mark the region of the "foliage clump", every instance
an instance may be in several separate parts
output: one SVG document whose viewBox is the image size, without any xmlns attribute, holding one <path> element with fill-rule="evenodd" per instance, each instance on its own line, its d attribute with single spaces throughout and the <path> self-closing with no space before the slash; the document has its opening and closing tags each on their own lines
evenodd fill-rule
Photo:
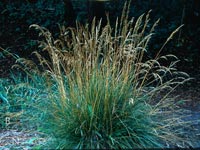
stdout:
<svg viewBox="0 0 200 150">
<path fill-rule="evenodd" d="M 148 45 L 158 21 L 150 28 L 148 27 L 149 19 L 149 14 L 140 16 L 135 22 L 134 19 L 129 20 L 128 15 L 130 3 L 126 3 L 121 18 L 116 20 L 115 28 L 110 26 L 109 18 L 105 27 L 101 26 L 101 21 L 96 23 L 95 17 L 91 25 L 83 26 L 77 23 L 76 28 L 66 27 L 60 27 L 60 38 L 55 41 L 47 29 L 36 25 L 31 25 L 40 31 L 40 35 L 45 39 L 39 42 L 44 51 L 48 53 L 49 59 L 45 58 L 37 52 L 34 52 L 40 63 L 39 65 L 21 58 L 17 60 L 23 65 L 28 67 L 35 73 L 45 80 L 43 87 L 45 87 L 43 93 L 34 101 L 29 101 L 30 107 L 34 108 L 32 115 L 33 122 L 37 122 L 38 128 L 41 131 L 48 134 L 52 137 L 48 144 L 52 145 L 56 148 L 75 148 L 79 149 L 88 148 L 149 148 L 162 147 L 166 144 L 176 145 L 177 144 L 184 146 L 188 144 L 184 137 L 184 133 L 181 129 L 184 123 L 178 115 L 182 110 L 178 108 L 174 99 L 168 98 L 168 94 L 176 88 L 180 84 L 184 83 L 188 78 L 187 74 L 176 70 L 175 65 L 178 59 L 173 55 L 160 56 L 160 52 L 167 43 L 178 30 L 179 28 L 172 33 L 154 59 L 144 60 L 144 55 L 147 50 Z M 163 66 L 159 61 L 168 59 L 172 60 L 168 66 Z M 168 92 L 159 99 L 158 94 L 164 90 Z M 168 76 L 168 81 L 164 78 Z"/>
</svg>

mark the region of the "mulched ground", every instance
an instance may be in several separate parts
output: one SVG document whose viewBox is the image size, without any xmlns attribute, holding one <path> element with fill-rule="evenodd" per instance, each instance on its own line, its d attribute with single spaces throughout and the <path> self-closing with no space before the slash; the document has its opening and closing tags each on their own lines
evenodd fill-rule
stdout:
<svg viewBox="0 0 200 150">
<path fill-rule="evenodd" d="M 46 141 L 46 139 L 42 134 L 35 131 L 27 131 L 9 130 L 4 130 L 0 131 L 0 149 L 7 150 L 8 150 L 12 148 L 17 149 L 21 149 L 26 150 L 24 149 L 29 149 L 33 148 L 34 145 L 36 149 L 37 144 L 38 145 L 40 145 Z"/>
</svg>

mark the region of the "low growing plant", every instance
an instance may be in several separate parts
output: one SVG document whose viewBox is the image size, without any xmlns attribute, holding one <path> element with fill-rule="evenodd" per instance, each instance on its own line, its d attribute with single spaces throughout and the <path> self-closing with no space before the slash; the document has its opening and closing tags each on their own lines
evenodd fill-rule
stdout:
<svg viewBox="0 0 200 150">
<path fill-rule="evenodd" d="M 11 73 L 11 76 L 8 78 L 1 78 L 0 81 L 0 121 L 1 119 L 0 125 L 0 129 L 10 129 L 14 128 L 16 129 L 20 129 L 23 127 L 31 126 L 31 124 L 28 124 L 28 120 L 30 119 L 29 114 L 32 113 L 33 108 L 37 109 L 32 106 L 31 108 L 29 104 L 29 103 L 33 104 L 37 102 L 37 99 L 42 97 L 41 96 L 45 92 L 40 90 L 45 86 L 40 85 L 42 84 L 42 78 L 32 74 L 32 78 L 28 77 L 30 76 L 25 76 L 21 74 L 20 73 L 16 74 Z M 39 81 L 39 83 L 35 84 L 36 82 L 34 81 Z"/>
<path fill-rule="evenodd" d="M 37 66 L 44 69 L 42 75 L 45 80 L 46 93 L 38 99 L 37 103 L 30 103 L 32 106 L 40 108 L 32 115 L 39 125 L 39 130 L 52 136 L 50 142 L 51 148 L 75 148 L 79 149 L 104 148 L 153 148 L 167 146 L 165 144 L 187 146 L 188 142 L 184 137 L 184 133 L 181 129 L 186 125 L 177 114 L 183 110 L 177 108 L 177 101 L 168 97 L 169 93 L 189 79 L 187 74 L 176 70 L 175 65 L 178 61 L 177 57 L 173 55 L 160 56 L 160 52 L 178 30 L 179 28 L 172 33 L 159 51 L 154 59 L 144 60 L 144 55 L 147 50 L 148 44 L 153 34 L 158 21 L 150 28 L 148 26 L 149 18 L 149 14 L 140 16 L 136 21 L 128 19 L 129 7 L 130 3 L 126 3 L 124 8 L 121 19 L 117 19 L 114 29 L 110 24 L 108 19 L 107 25 L 104 27 L 94 19 L 91 27 L 78 24 L 76 28 L 65 27 L 61 27 L 60 39 L 54 40 L 50 32 L 46 29 L 37 25 L 31 25 L 40 31 L 40 35 L 45 38 L 39 44 L 51 59 L 47 59 L 38 53 L 40 52 L 34 52 L 40 61 L 39 65 L 21 58 L 17 61 L 26 66 L 30 64 L 33 71 L 39 70 Z M 171 59 L 169 66 L 164 66 L 158 61 Z M 159 99 L 157 95 L 164 90 L 167 93 Z M 166 75 L 171 78 L 165 80 Z M 39 113 L 42 117 L 38 118 Z"/>
</svg>

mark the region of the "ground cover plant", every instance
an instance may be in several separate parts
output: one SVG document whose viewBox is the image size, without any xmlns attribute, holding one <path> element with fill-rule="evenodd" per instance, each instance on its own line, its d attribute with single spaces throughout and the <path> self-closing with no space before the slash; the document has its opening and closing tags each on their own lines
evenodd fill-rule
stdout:
<svg viewBox="0 0 200 150">
<path fill-rule="evenodd" d="M 158 21 L 154 23 L 152 27 L 148 26 L 150 12 L 141 16 L 136 20 L 128 18 L 129 7 L 130 3 L 126 3 L 122 13 L 121 19 L 117 19 L 114 27 L 111 26 L 108 18 L 106 26 L 101 26 L 101 22 L 94 19 L 92 24 L 83 26 L 77 23 L 75 28 L 60 26 L 60 37 L 55 40 L 47 29 L 34 24 L 30 28 L 35 28 L 40 31 L 40 35 L 43 40 L 39 42 L 42 49 L 48 54 L 49 58 L 43 57 L 38 51 L 34 52 L 39 61 L 39 65 L 33 62 L 22 58 L 17 59 L 18 65 L 15 65 L 27 73 L 27 79 L 25 83 L 29 85 L 18 83 L 28 92 L 22 92 L 23 104 L 20 110 L 23 110 L 22 121 L 27 125 L 35 128 L 51 137 L 44 147 L 59 148 L 75 148 L 80 149 L 84 148 L 88 149 L 95 148 L 150 148 L 163 147 L 167 145 L 185 147 L 192 145 L 185 134 L 185 130 L 190 123 L 184 121 L 179 115 L 185 111 L 178 107 L 178 103 L 183 102 L 168 97 L 169 93 L 189 79 L 187 74 L 179 71 L 175 67 L 178 59 L 175 55 L 170 55 L 161 56 L 160 53 L 165 45 L 168 43 L 180 27 L 171 34 L 155 57 L 154 59 L 146 60 L 144 56 L 148 48 L 148 44 L 154 34 L 154 30 L 158 23 Z M 167 60 L 171 61 L 168 66 L 164 66 L 160 63 Z M 159 97 L 159 93 L 165 91 L 165 96 Z"/>
</svg>

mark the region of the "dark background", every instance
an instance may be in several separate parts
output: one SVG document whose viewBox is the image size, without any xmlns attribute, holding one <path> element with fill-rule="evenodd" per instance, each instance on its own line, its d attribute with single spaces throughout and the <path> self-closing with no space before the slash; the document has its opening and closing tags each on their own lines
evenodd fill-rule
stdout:
<svg viewBox="0 0 200 150">
<path fill-rule="evenodd" d="M 114 0 L 103 2 L 84 0 L 10 0 L 0 0 L 0 47 L 16 54 L 21 57 L 25 57 L 34 58 L 31 54 L 34 50 L 38 49 L 36 40 L 38 40 L 38 33 L 28 27 L 32 24 L 37 24 L 48 28 L 56 38 L 59 34 L 59 30 L 58 25 L 74 26 L 76 20 L 84 24 L 91 21 L 94 15 L 98 18 L 103 18 L 103 24 L 105 24 L 105 12 L 109 12 L 111 22 L 115 20 L 117 16 L 120 16 L 123 6 L 124 0 Z M 182 24 L 184 24 L 184 26 L 171 42 L 166 46 L 162 53 L 163 54 L 174 54 L 181 60 L 177 67 L 181 70 L 188 73 L 199 81 L 200 59 L 200 0 L 132 0 L 130 12 L 130 17 L 137 17 L 144 13 L 147 13 L 150 9 L 152 10 L 150 18 L 152 24 L 159 18 L 161 19 L 159 25 L 156 29 L 156 37 L 153 38 L 149 46 L 148 56 L 152 58 L 165 41 L 172 31 Z M 0 53 L 0 77 L 4 77 L 9 74 L 11 66 L 14 64 L 15 60 L 10 56 Z"/>
</svg>

